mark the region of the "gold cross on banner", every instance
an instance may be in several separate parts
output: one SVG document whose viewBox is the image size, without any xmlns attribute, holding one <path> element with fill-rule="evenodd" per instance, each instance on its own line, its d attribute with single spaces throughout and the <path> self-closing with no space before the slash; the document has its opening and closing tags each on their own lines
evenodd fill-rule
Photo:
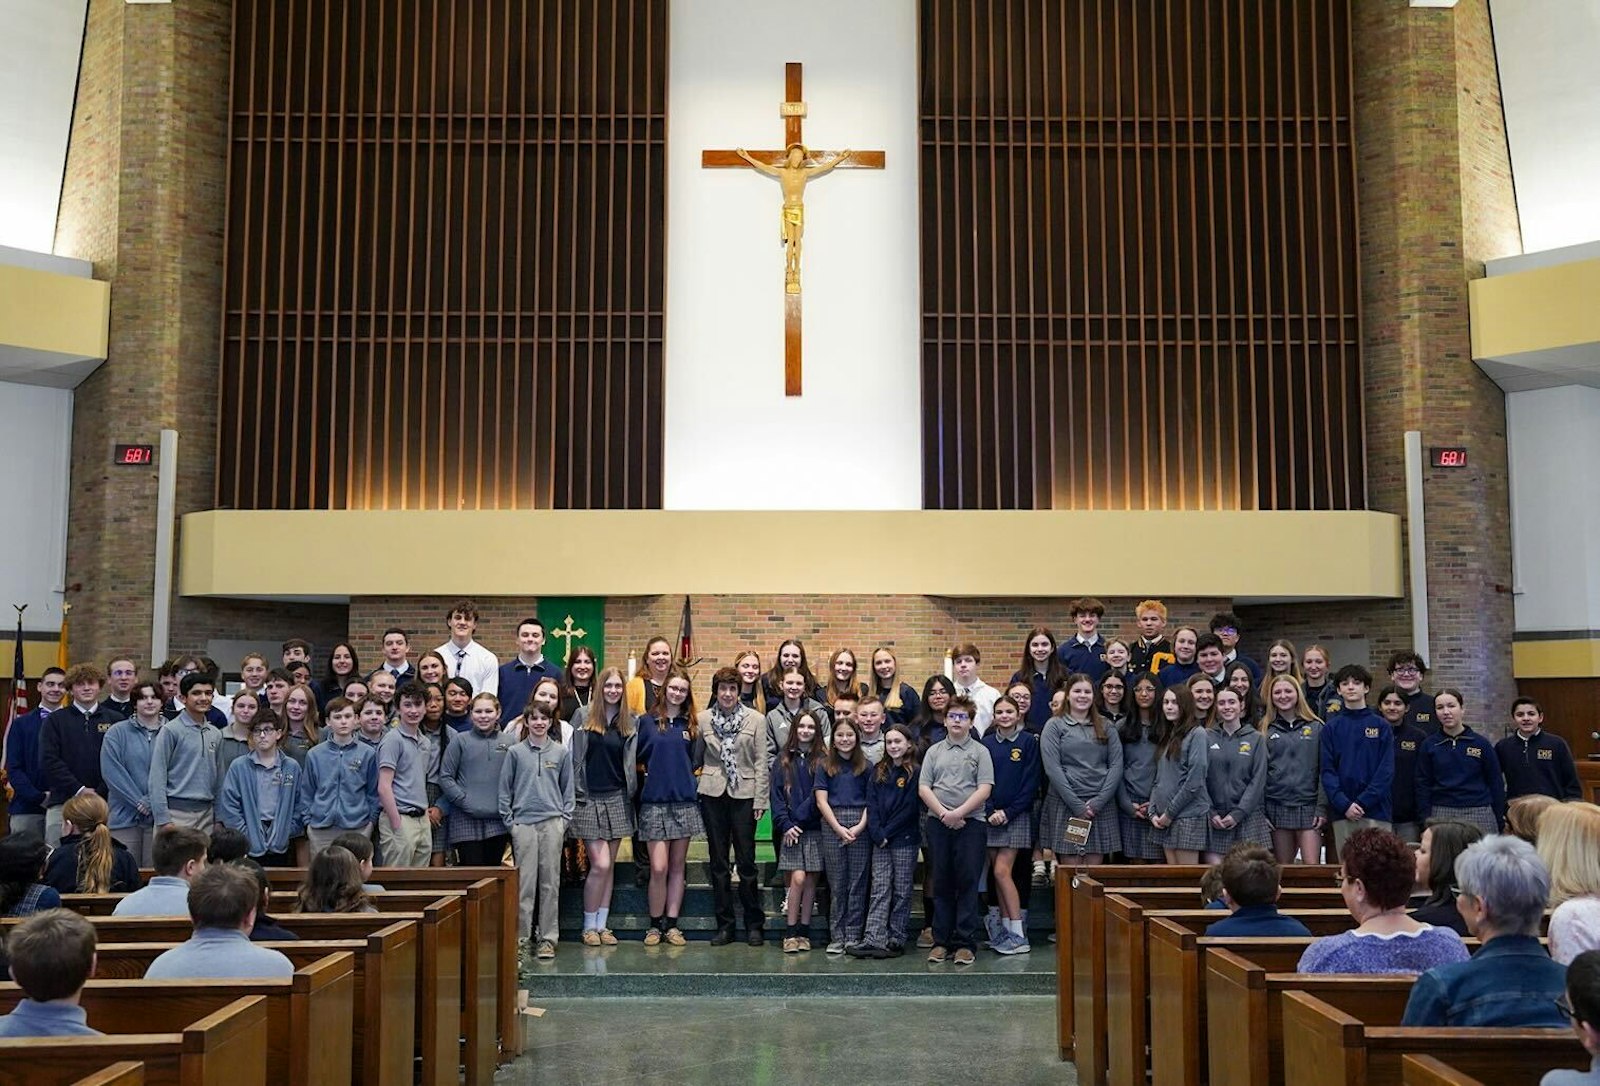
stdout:
<svg viewBox="0 0 1600 1086">
<path fill-rule="evenodd" d="M 573 616 L 569 614 L 565 617 L 564 626 L 552 629 L 550 636 L 554 638 L 564 638 L 566 642 L 562 663 L 564 667 L 569 662 L 576 640 L 586 636 L 586 630 L 579 628 L 575 628 Z"/>
<path fill-rule="evenodd" d="M 785 101 L 779 105 L 785 126 L 785 147 L 780 150 L 703 150 L 702 168 L 750 168 L 780 181 L 783 197 L 781 240 L 785 248 L 785 396 L 800 396 L 802 387 L 801 352 L 801 289 L 800 266 L 804 219 L 803 194 L 806 183 L 839 168 L 884 169 L 886 158 L 884 151 L 847 150 L 835 152 L 809 150 L 802 141 L 802 122 L 807 110 L 802 97 L 802 64 L 790 61 L 785 67 Z"/>
</svg>

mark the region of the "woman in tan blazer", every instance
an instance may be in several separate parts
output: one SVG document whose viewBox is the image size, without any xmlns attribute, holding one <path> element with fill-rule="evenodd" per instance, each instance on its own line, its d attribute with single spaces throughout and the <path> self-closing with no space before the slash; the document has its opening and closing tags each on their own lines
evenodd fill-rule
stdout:
<svg viewBox="0 0 1600 1086">
<path fill-rule="evenodd" d="M 709 865 L 717 925 L 712 945 L 727 945 L 733 941 L 735 921 L 731 888 L 730 845 L 739 876 L 739 894 L 750 946 L 764 945 L 763 918 L 755 860 L 755 826 L 770 804 L 769 781 L 770 756 L 765 718 L 740 702 L 740 676 L 734 668 L 722 667 L 713 676 L 714 703 L 697 717 L 698 729 L 706 744 L 697 787 L 709 849 Z"/>
</svg>

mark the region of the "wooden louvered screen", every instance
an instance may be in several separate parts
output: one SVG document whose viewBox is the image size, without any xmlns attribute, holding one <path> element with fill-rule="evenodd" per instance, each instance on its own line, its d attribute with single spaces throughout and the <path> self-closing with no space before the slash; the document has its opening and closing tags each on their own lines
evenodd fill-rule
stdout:
<svg viewBox="0 0 1600 1086">
<path fill-rule="evenodd" d="M 661 499 L 666 0 L 235 0 L 217 500 L 220 507 L 284 509 L 657 508 Z"/>
<path fill-rule="evenodd" d="M 1348 509 L 1365 507 L 1356 214 L 1348 12 L 1344 0 L 922 0 L 921 118 L 925 507 L 933 508 L 1135 509 Z"/>
</svg>

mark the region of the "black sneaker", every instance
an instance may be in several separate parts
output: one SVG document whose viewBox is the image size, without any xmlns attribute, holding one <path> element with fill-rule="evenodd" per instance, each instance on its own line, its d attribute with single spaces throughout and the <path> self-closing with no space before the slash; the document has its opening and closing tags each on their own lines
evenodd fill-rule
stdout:
<svg viewBox="0 0 1600 1086">
<path fill-rule="evenodd" d="M 731 944 L 734 940 L 734 930 L 730 926 L 718 929 L 709 942 L 711 946 L 723 946 Z"/>
<path fill-rule="evenodd" d="M 882 960 L 889 958 L 891 954 L 887 948 L 864 943 L 847 948 L 846 953 L 855 958 L 861 959 Z"/>
<path fill-rule="evenodd" d="M 749 929 L 747 942 L 750 947 L 762 947 L 764 944 L 764 933 L 762 928 L 757 927 Z"/>
<path fill-rule="evenodd" d="M 887 948 L 885 953 L 885 957 L 890 958 L 897 958 L 904 955 L 905 949 L 902 944 L 891 943 Z"/>
</svg>

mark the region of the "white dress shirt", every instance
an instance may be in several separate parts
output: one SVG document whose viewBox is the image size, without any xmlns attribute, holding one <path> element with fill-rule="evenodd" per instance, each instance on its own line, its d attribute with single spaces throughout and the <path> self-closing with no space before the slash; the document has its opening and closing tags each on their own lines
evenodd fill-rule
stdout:
<svg viewBox="0 0 1600 1086">
<path fill-rule="evenodd" d="M 472 684 L 473 694 L 485 693 L 498 694 L 498 679 L 499 661 L 495 655 L 473 639 L 464 647 L 457 646 L 453 641 L 448 641 L 436 650 L 446 663 L 448 677 L 464 677 Z"/>
<path fill-rule="evenodd" d="M 953 679 L 957 692 L 972 699 L 976 708 L 973 724 L 974 734 L 981 738 L 992 724 L 994 705 L 1000 695 L 1000 691 L 978 678 L 970 687 L 962 685 L 959 680 Z"/>
</svg>

